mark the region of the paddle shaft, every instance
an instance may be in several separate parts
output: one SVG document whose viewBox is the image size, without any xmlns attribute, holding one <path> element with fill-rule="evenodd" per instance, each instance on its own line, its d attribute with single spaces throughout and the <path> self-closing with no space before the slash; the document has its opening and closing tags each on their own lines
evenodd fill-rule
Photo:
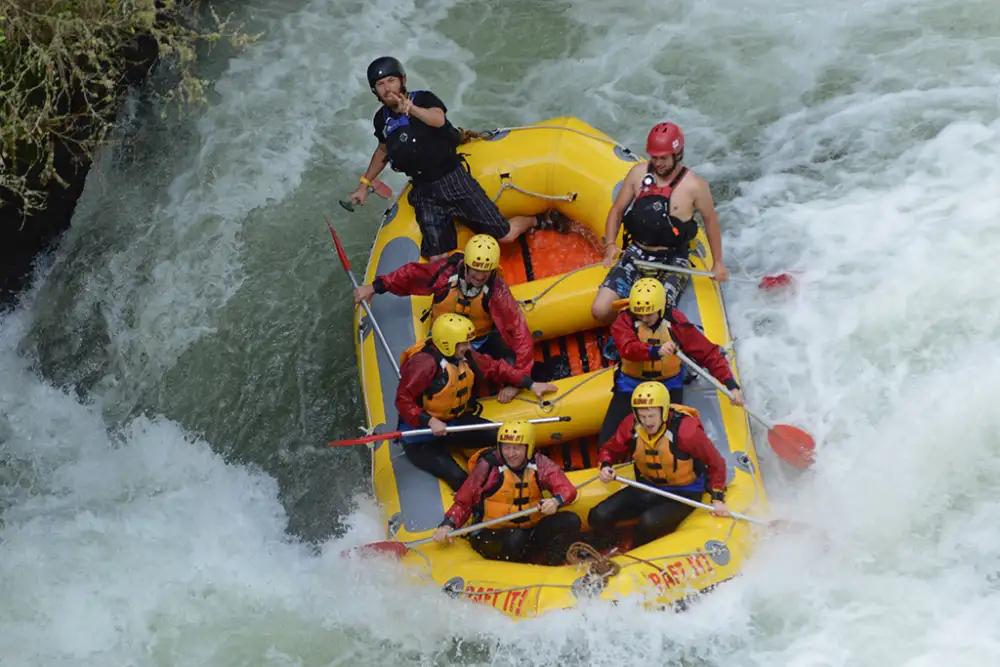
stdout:
<svg viewBox="0 0 1000 667">
<path fill-rule="evenodd" d="M 429 428 L 406 431 L 398 431 L 375 434 L 359 438 L 331 442 L 327 446 L 335 446 L 341 444 L 357 444 L 395 438 L 422 435 L 430 435 L 434 432 Z M 445 427 L 447 433 L 482 430 L 493 428 L 499 428 L 503 424 L 496 422 L 483 422 L 483 423 Z M 533 424 L 540 424 L 564 421 L 570 421 L 570 416 L 552 417 L 527 420 Z"/>
<path fill-rule="evenodd" d="M 642 260 L 634 260 L 635 264 L 643 268 L 649 268 L 667 271 L 682 274 L 694 276 L 700 276 L 715 279 L 715 275 L 710 272 L 697 270 L 671 265 L 661 263 Z M 739 282 L 758 282 L 754 280 L 730 276 L 729 280 Z"/>
<path fill-rule="evenodd" d="M 446 427 L 447 433 L 481 430 L 500 427 L 504 424 L 497 422 L 483 422 L 485 423 L 454 426 Z M 536 424 L 553 423 L 563 421 L 568 421 L 568 417 L 550 417 L 528 420 L 529 423 Z M 401 432 L 401 437 L 432 434 L 432 430 L 428 428 L 409 431 L 405 431 Z"/>
<path fill-rule="evenodd" d="M 400 369 L 384 336 L 367 302 L 362 299 L 361 303 L 371 323 L 377 337 L 381 343 L 386 354 L 395 372 L 397 379 L 401 377 Z M 360 287 L 352 271 L 349 260 L 329 219 L 326 219 L 335 243 L 339 258 L 355 289 Z"/>
<path fill-rule="evenodd" d="M 624 484 L 664 497 L 683 503 L 692 507 L 714 511 L 715 507 L 644 484 L 625 478 L 616 475 L 615 480 Z M 769 524 L 765 521 L 730 511 L 730 515 L 734 518 L 747 521 L 759 525 L 767 525 Z"/>
<path fill-rule="evenodd" d="M 539 506 L 535 506 L 518 512 L 486 521 L 475 524 L 449 532 L 449 537 L 458 537 L 485 528 L 501 523 L 515 519 L 528 516 L 541 510 Z M 412 547 L 430 543 L 434 537 L 427 537 L 419 540 L 403 543 L 408 547 Z"/>
<path fill-rule="evenodd" d="M 674 353 L 696 373 L 710 382 L 712 385 L 731 399 L 733 396 L 731 391 L 714 377 L 709 372 L 698 365 L 679 349 Z M 753 413 L 749 408 L 744 405 L 743 407 L 746 412 L 769 430 L 773 429 L 773 424 Z"/>
<path fill-rule="evenodd" d="M 367 302 L 362 299 L 361 303 L 372 324 L 372 326 L 388 357 L 397 377 L 401 377 L 400 369 L 382 332 Z M 354 287 L 358 289 L 359 285 L 351 269 L 347 267 L 347 272 Z"/>
</svg>

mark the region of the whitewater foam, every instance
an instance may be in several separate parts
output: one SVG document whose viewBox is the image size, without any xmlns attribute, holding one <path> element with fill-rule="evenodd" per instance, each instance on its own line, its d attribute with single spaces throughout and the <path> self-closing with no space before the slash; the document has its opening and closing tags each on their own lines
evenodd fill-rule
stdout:
<svg viewBox="0 0 1000 667">
<path fill-rule="evenodd" d="M 108 182 L 90 182 L 73 229 L 35 296 L 0 324 L 0 656 L 15 665 L 621 664 L 750 665 L 979 665 L 998 657 L 1000 542 L 992 529 L 998 483 L 997 342 L 1000 337 L 991 258 L 999 249 L 1000 116 L 1000 47 L 992 4 L 972 3 L 684 3 L 668 8 L 591 1 L 531 9 L 552 23 L 551 43 L 497 31 L 491 44 L 481 37 L 490 20 L 512 20 L 486 4 L 315 2 L 275 18 L 263 43 L 231 63 L 216 85 L 220 99 L 193 125 L 155 125 L 156 159 L 139 166 L 102 159 Z M 322 225 L 307 225 L 356 182 L 374 147 L 363 69 L 371 57 L 391 52 L 405 60 L 415 82 L 439 92 L 456 117 L 502 125 L 573 113 L 638 149 L 648 126 L 666 116 L 680 121 L 688 136 L 687 162 L 711 180 L 722 219 L 727 263 L 737 276 L 796 270 L 796 292 L 767 293 L 733 282 L 724 288 L 748 400 L 762 414 L 807 428 L 819 441 L 819 461 L 805 476 L 781 468 L 760 442 L 776 513 L 804 522 L 809 529 L 766 539 L 746 571 L 680 616 L 592 602 L 519 625 L 412 581 L 390 563 L 340 559 L 342 549 L 384 537 L 377 511 L 365 494 L 326 506 L 359 471 L 354 455 L 317 446 L 353 430 L 359 417 L 347 317 L 349 296 Z M 345 512 L 345 534 L 311 544 L 288 533 L 302 498 L 320 497 L 321 511 Z M 371 213 L 338 218 L 354 256 L 368 248 L 375 223 Z M 301 457 L 277 456 L 305 440 Z M 455 19 L 472 11 L 467 32 Z"/>
</svg>

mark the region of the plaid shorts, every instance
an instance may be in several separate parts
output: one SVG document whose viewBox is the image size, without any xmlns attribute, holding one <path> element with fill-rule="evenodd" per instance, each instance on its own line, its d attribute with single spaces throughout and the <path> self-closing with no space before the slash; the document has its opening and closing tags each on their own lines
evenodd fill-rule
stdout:
<svg viewBox="0 0 1000 667">
<path fill-rule="evenodd" d="M 511 229 L 509 223 L 476 180 L 469 173 L 463 164 L 436 180 L 425 183 L 414 183 L 407 199 L 414 210 L 422 234 L 421 253 L 424 258 L 447 253 L 457 248 L 457 232 L 454 222 L 455 218 L 477 233 L 487 234 L 498 239 L 507 235 Z"/>
<path fill-rule="evenodd" d="M 620 298 L 627 298 L 635 282 L 640 278 L 651 277 L 660 281 L 666 289 L 668 306 L 676 306 L 681 294 L 691 279 L 688 275 L 661 270 L 641 268 L 634 263 L 636 259 L 646 261 L 672 265 L 684 268 L 691 268 L 687 252 L 680 254 L 670 250 L 648 251 L 633 243 L 628 245 L 619 257 L 617 262 L 608 273 L 601 286 L 614 290 Z"/>
</svg>

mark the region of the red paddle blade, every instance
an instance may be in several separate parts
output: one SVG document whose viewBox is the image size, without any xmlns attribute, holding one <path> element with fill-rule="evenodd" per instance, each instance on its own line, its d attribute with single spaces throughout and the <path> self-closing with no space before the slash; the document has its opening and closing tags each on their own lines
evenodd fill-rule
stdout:
<svg viewBox="0 0 1000 667">
<path fill-rule="evenodd" d="M 374 434 L 371 436 L 365 436 L 360 438 L 334 441 L 328 442 L 326 446 L 331 447 L 351 446 L 373 442 L 386 439 L 391 439 L 391 436 L 388 438 L 383 434 Z"/>
<path fill-rule="evenodd" d="M 368 557 L 382 555 L 394 556 L 399 559 L 403 558 L 409 550 L 407 546 L 401 542 L 391 541 L 382 541 L 368 544 L 346 550 L 340 554 L 343 558 L 353 554 L 363 557 Z"/>
<path fill-rule="evenodd" d="M 770 290 L 790 286 L 793 282 L 792 276 L 786 273 L 782 273 L 783 274 L 770 275 L 762 277 L 759 283 L 759 288 L 763 290 Z"/>
<path fill-rule="evenodd" d="M 353 439 L 348 439 L 328 442 L 327 447 L 345 446 L 349 446 L 384 440 L 388 440 L 399 437 L 403 435 L 403 431 L 393 431 L 395 432 L 376 433 Z"/>
<path fill-rule="evenodd" d="M 799 428 L 785 424 L 777 424 L 768 433 L 769 444 L 778 456 L 793 466 L 800 469 L 808 468 L 813 461 L 815 446 L 815 442 L 811 435 Z"/>
<path fill-rule="evenodd" d="M 345 270 L 349 272 L 351 268 L 350 263 L 344 250 L 340 242 L 339 238 L 328 217 L 324 215 L 324 218 L 327 223 L 335 244 L 338 255 Z"/>
<path fill-rule="evenodd" d="M 378 179 L 376 179 L 371 182 L 371 187 L 374 193 L 380 197 L 387 199 L 390 199 L 393 195 L 392 189 L 386 184 Z"/>
</svg>

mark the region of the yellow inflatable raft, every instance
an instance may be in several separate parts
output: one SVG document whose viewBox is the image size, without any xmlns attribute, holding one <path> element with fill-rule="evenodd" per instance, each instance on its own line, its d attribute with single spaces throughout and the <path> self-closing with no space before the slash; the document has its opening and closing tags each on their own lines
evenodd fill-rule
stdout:
<svg viewBox="0 0 1000 667">
<path fill-rule="evenodd" d="M 560 389 L 541 403 L 527 390 L 505 406 L 483 397 L 483 417 L 495 420 L 566 416 L 572 421 L 538 426 L 539 449 L 557 461 L 580 488 L 578 500 L 559 511 L 574 511 L 586 523 L 589 510 L 623 485 L 596 481 L 597 436 L 610 400 L 614 364 L 601 353 L 611 335 L 591 317 L 591 303 L 607 271 L 599 265 L 606 214 L 627 172 L 640 158 L 577 118 L 561 117 L 527 127 L 495 132 L 461 147 L 473 174 L 506 216 L 535 214 L 555 207 L 574 221 L 572 234 L 538 230 L 505 248 L 500 264 L 536 340 L 536 359 L 542 362 L 560 356 L 566 376 L 554 382 Z M 463 538 L 449 545 L 428 544 L 410 551 L 403 561 L 421 580 L 433 582 L 452 596 L 466 598 L 517 619 L 534 617 L 549 610 L 571 607 L 588 595 L 611 601 L 638 595 L 650 607 L 676 606 L 738 573 L 754 544 L 753 526 L 739 520 L 715 518 L 701 509 L 694 511 L 675 532 L 631 551 L 556 567 L 492 561 L 480 557 Z M 380 441 L 371 448 L 374 490 L 385 519 L 387 538 L 406 542 L 430 536 L 453 499 L 446 484 L 411 465 L 396 441 Z M 735 511 L 761 517 L 766 511 L 766 498 L 746 414 L 699 377 L 685 388 L 685 403 L 698 410 L 707 433 L 728 463 L 728 505 Z M 354 324 L 357 357 L 368 423 L 378 433 L 397 429 L 397 413 L 394 404 L 397 378 L 362 309 L 357 310 Z M 420 232 L 406 197 L 408 187 L 384 216 L 369 260 L 365 283 L 419 258 Z M 428 335 L 430 297 L 398 297 L 387 294 L 374 297 L 371 308 L 397 360 L 403 351 Z M 732 350 L 720 287 L 709 278 L 693 277 L 678 306 L 713 342 Z M 703 229 L 692 252 L 693 268 L 704 269 L 712 265 Z M 459 248 L 472 234 L 467 228 L 459 226 Z M 635 478 L 631 463 L 618 471 L 624 477 Z M 463 464 L 472 451 L 455 451 L 456 460 Z"/>
</svg>

